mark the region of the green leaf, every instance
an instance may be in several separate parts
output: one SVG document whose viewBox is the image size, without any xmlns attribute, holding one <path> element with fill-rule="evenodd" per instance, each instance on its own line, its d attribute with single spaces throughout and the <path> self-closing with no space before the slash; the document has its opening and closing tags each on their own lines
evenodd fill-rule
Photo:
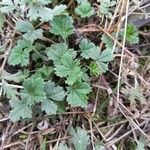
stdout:
<svg viewBox="0 0 150 150">
<path fill-rule="evenodd" d="M 137 29 L 136 26 L 132 25 L 133 24 L 129 24 L 127 25 L 126 36 L 126 41 L 131 44 L 137 44 L 139 41 L 139 37 L 138 36 L 139 34 Z M 125 30 L 122 32 L 121 33 L 122 38 L 123 38 Z"/>
<path fill-rule="evenodd" d="M 77 106 L 86 107 L 87 105 L 87 99 L 88 101 L 87 93 L 88 95 L 91 91 L 91 88 L 88 83 L 84 82 L 77 82 L 72 85 L 73 86 L 68 87 L 67 92 L 68 93 L 67 100 L 68 103 L 72 105 L 70 106 Z"/>
<path fill-rule="evenodd" d="M 46 144 L 47 146 L 46 140 L 46 136 L 42 142 L 40 150 L 41 149 L 42 150 L 46 150 Z"/>
<path fill-rule="evenodd" d="M 71 17 L 63 15 L 64 16 L 58 16 L 54 17 L 52 21 L 50 21 L 50 24 L 52 28 L 50 31 L 52 33 L 56 35 L 60 35 L 61 36 L 65 39 L 70 35 L 73 34 L 74 30 L 73 32 L 73 21 Z"/>
<path fill-rule="evenodd" d="M 132 88 L 126 87 L 121 89 L 121 91 L 125 96 L 126 97 L 127 97 L 129 101 L 130 99 L 131 104 L 133 104 L 137 101 L 134 100 L 138 100 L 141 104 L 148 104 L 146 102 L 146 98 L 144 97 L 143 92 L 139 86 L 135 87 L 130 87 Z"/>
<path fill-rule="evenodd" d="M 80 66 L 80 62 L 77 60 L 73 60 L 73 57 L 67 53 L 63 55 L 62 58 L 62 64 L 58 66 L 56 66 L 55 71 L 56 71 L 56 75 L 60 77 L 65 77 L 67 78 L 66 83 L 71 85 L 77 81 L 81 79 L 82 73 Z"/>
<path fill-rule="evenodd" d="M 24 119 L 28 118 L 32 118 L 32 112 L 31 107 L 26 104 L 26 101 L 22 100 L 23 101 L 18 101 L 13 104 L 13 108 L 10 112 L 10 119 L 14 122 L 15 122 L 21 119 L 21 118 Z"/>
<path fill-rule="evenodd" d="M 102 145 L 96 145 L 95 150 L 106 150 L 106 148 Z"/>
<path fill-rule="evenodd" d="M 137 145 L 136 150 L 145 150 L 145 144 L 143 142 L 139 141 L 137 141 Z"/>
<path fill-rule="evenodd" d="M 145 147 L 147 143 L 145 137 L 141 135 L 138 141 L 137 140 L 137 145 L 135 149 L 136 150 L 145 150 Z"/>
<path fill-rule="evenodd" d="M 45 43 L 36 42 L 34 45 L 35 48 L 32 54 L 32 60 L 36 62 L 39 61 L 37 60 L 42 58 L 44 61 L 45 59 L 45 53 L 46 45 L 43 44 Z"/>
<path fill-rule="evenodd" d="M 89 1 L 85 2 L 84 1 L 80 3 L 75 10 L 75 12 L 76 14 L 81 16 L 81 18 L 89 17 L 93 15 L 95 12 L 93 7 L 90 6 L 92 5 L 88 2 Z"/>
<path fill-rule="evenodd" d="M 61 4 L 62 5 L 58 5 L 53 8 L 55 9 L 50 9 L 50 8 L 43 6 L 46 4 L 41 5 L 41 4 L 37 5 L 31 5 L 29 10 L 29 14 L 28 12 L 27 17 L 29 17 L 30 21 L 40 19 L 40 21 L 44 22 L 47 21 L 53 20 L 53 17 L 56 16 L 60 15 L 64 13 L 66 8 L 67 8 L 66 6 Z"/>
<path fill-rule="evenodd" d="M 45 114 L 51 115 L 52 114 L 56 114 L 57 110 L 57 105 L 52 101 L 48 99 L 45 99 L 42 103 L 41 107 L 42 111 L 45 111 L 47 113 Z"/>
<path fill-rule="evenodd" d="M 114 59 L 112 58 L 114 58 L 112 53 L 112 49 L 104 49 L 106 50 L 102 51 L 101 55 L 99 57 L 99 61 L 104 62 L 108 62 L 112 60 Z"/>
<path fill-rule="evenodd" d="M 46 66 L 41 67 L 43 68 L 38 68 L 35 74 L 33 75 L 32 76 L 32 77 L 37 78 L 39 77 L 45 79 L 49 79 L 50 76 L 54 69 L 52 68 L 54 67 Z"/>
<path fill-rule="evenodd" d="M 89 54 L 91 59 L 96 60 L 98 60 L 101 52 L 100 48 L 97 46 L 98 47 L 93 47 L 95 48 L 91 49 L 90 54 Z"/>
<path fill-rule="evenodd" d="M 93 58 L 91 59 L 95 60 L 96 63 L 99 68 L 100 72 L 102 73 L 107 71 L 108 69 L 108 64 L 112 59 L 113 61 L 114 55 L 113 57 L 112 49 L 106 49 L 101 52 L 100 51 L 99 47 L 94 47 L 96 48 L 91 49 L 90 58 Z"/>
<path fill-rule="evenodd" d="M 63 14 L 64 13 L 66 8 L 67 8 L 66 5 L 61 5 L 63 4 L 59 5 L 56 5 L 52 11 L 53 16 L 57 16 Z"/>
<path fill-rule="evenodd" d="M 51 0 L 22 0 L 20 1 L 24 4 L 27 3 L 32 6 L 33 5 L 46 5 L 51 3 L 53 1 Z"/>
<path fill-rule="evenodd" d="M 95 44 L 91 42 L 87 39 L 82 39 L 79 45 L 80 50 L 82 51 L 81 56 L 86 59 L 89 59 L 90 55 L 90 53 L 91 49 L 95 47 Z"/>
<path fill-rule="evenodd" d="M 16 73 L 12 74 L 8 72 L 4 71 L 3 70 L 2 75 L 1 77 L 6 80 L 8 81 L 12 81 L 18 83 L 22 81 L 28 76 L 28 72 L 26 71 L 19 71 Z"/>
<path fill-rule="evenodd" d="M 48 21 L 53 19 L 53 13 L 52 9 L 45 7 L 44 7 L 40 5 L 37 5 L 30 7 L 29 11 L 27 15 L 27 18 L 28 16 L 30 21 L 35 20 L 37 20 L 39 17 L 40 21 L 45 22 L 43 21 Z"/>
<path fill-rule="evenodd" d="M 112 50 L 114 43 L 113 42 L 107 35 L 103 34 L 101 39 L 103 43 L 105 43 L 106 48 L 111 48 Z"/>
<path fill-rule="evenodd" d="M 31 41 L 32 42 L 43 37 L 43 30 L 41 29 L 37 29 L 31 32 L 28 32 L 23 35 L 24 38 Z"/>
<path fill-rule="evenodd" d="M 137 144 L 136 150 L 145 150 L 145 144 L 138 141 Z"/>
<path fill-rule="evenodd" d="M 94 63 L 92 62 L 89 67 L 90 71 L 90 75 L 93 76 L 94 75 L 95 76 L 99 76 L 101 72 L 100 71 L 99 67 L 98 66 L 94 61 Z"/>
<path fill-rule="evenodd" d="M 16 23 L 16 30 L 20 31 L 21 32 L 30 32 L 34 30 L 34 29 L 31 23 L 27 22 L 29 21 L 18 20 Z"/>
<path fill-rule="evenodd" d="M 88 146 L 90 142 L 89 137 L 87 133 L 84 129 L 82 129 L 79 127 L 77 127 L 76 132 L 72 127 L 71 131 L 71 135 L 72 135 L 71 141 L 73 144 L 75 148 L 75 150 L 87 150 L 87 146 Z"/>
<path fill-rule="evenodd" d="M 76 0 L 78 4 L 79 4 L 83 2 L 88 2 L 88 0 Z"/>
<path fill-rule="evenodd" d="M 57 107 L 57 112 L 60 113 L 64 113 L 66 109 L 66 103 L 63 101 L 58 101 L 60 102 L 56 102 L 58 109 Z"/>
<path fill-rule="evenodd" d="M 101 3 L 99 8 L 99 12 L 100 14 L 108 16 L 110 19 L 112 16 L 110 9 L 112 7 L 116 5 L 116 1 L 114 0 L 99 0 L 100 4 Z"/>
<path fill-rule="evenodd" d="M 31 42 L 23 39 L 24 40 L 19 40 L 18 39 L 17 44 L 11 51 L 11 53 L 9 57 L 8 62 L 9 64 L 15 66 L 15 65 L 19 65 L 20 64 L 22 66 L 27 66 L 29 63 L 29 55 L 32 50 L 34 47 L 33 47 Z"/>
<path fill-rule="evenodd" d="M 35 104 L 35 103 L 42 102 L 46 97 L 45 98 L 44 86 L 44 82 L 43 80 L 39 78 L 35 79 L 30 78 L 26 80 L 25 80 L 23 84 L 24 89 L 21 92 L 21 96 L 22 100 L 26 101 L 27 103 L 27 105 L 31 106 Z"/>
<path fill-rule="evenodd" d="M 30 40 L 32 42 L 36 41 L 35 40 L 43 37 L 43 30 L 41 29 L 37 29 L 35 30 L 31 23 L 30 23 L 27 21 L 26 21 L 21 20 L 17 21 L 16 25 L 16 29 L 21 32 L 24 32 L 23 36 L 26 40 Z"/>
<path fill-rule="evenodd" d="M 55 44 L 52 44 L 51 47 L 47 48 L 47 52 L 49 52 L 47 54 L 49 59 L 53 61 L 55 66 L 62 64 L 61 63 L 61 61 L 63 54 L 68 53 L 74 58 L 75 58 L 76 54 L 76 53 L 73 49 L 69 49 L 68 51 L 68 46 L 64 43 L 59 43 Z"/>
<path fill-rule="evenodd" d="M 57 150 L 70 150 L 66 144 L 61 142 L 59 145 Z"/>
<path fill-rule="evenodd" d="M 65 93 L 65 92 L 62 87 L 58 86 L 56 86 L 54 82 L 48 81 L 45 85 L 45 90 L 47 98 L 52 100 L 59 101 L 63 101 L 64 98 L 66 94 Z"/>
<path fill-rule="evenodd" d="M 20 94 L 17 92 L 17 88 L 16 90 L 15 88 L 10 86 L 4 79 L 2 82 L 3 95 L 7 95 L 5 96 L 9 99 L 18 99 L 18 97 L 16 97 Z"/>
<path fill-rule="evenodd" d="M 0 13 L 0 31 L 2 31 L 2 28 L 4 24 L 5 20 L 4 15 Z"/>
<path fill-rule="evenodd" d="M 6 13 L 6 14 L 11 12 L 15 10 L 16 8 L 17 7 L 13 4 L 12 0 L 2 0 L 2 2 L 0 2 L 0 12 L 5 13 Z"/>
<path fill-rule="evenodd" d="M 56 114 L 58 106 L 57 108 L 57 105 L 52 101 L 63 101 L 65 96 L 66 96 L 65 92 L 62 87 L 58 86 L 56 86 L 54 82 L 48 81 L 45 85 L 45 91 L 47 99 L 45 99 L 42 103 L 42 107 L 41 105 L 42 110 L 46 112 L 48 114 Z"/>
</svg>

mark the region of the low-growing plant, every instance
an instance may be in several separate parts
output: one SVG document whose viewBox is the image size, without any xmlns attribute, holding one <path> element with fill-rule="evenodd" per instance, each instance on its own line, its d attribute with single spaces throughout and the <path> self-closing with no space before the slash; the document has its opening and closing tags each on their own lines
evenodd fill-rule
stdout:
<svg viewBox="0 0 150 150">
<path fill-rule="evenodd" d="M 15 27 L 16 33 L 19 37 L 15 38 L 8 59 L 8 63 L 10 67 L 17 68 L 18 72 L 12 73 L 2 70 L 1 77 L 3 93 L 10 101 L 11 108 L 10 115 L 10 119 L 15 122 L 21 119 L 27 119 L 32 118 L 33 110 L 40 107 L 43 112 L 49 115 L 56 114 L 59 109 L 59 102 L 67 103 L 72 107 L 79 107 L 86 108 L 89 100 L 92 89 L 90 78 L 94 76 L 96 77 L 107 72 L 109 63 L 115 58 L 112 50 L 113 42 L 108 36 L 104 35 L 102 37 L 102 41 L 105 45 L 103 49 L 85 37 L 75 47 L 70 44 L 70 38 L 75 32 L 74 19 L 69 12 L 66 5 L 61 4 L 54 6 L 53 4 L 53 0 L 13 0 L 15 1 L 7 0 L 3 0 L 0 3 L 0 20 L 4 20 L 5 16 L 10 15 L 15 18 L 11 20 Z M 79 17 L 83 18 L 92 16 L 95 12 L 94 8 L 88 0 L 83 1 L 77 0 L 77 6 L 74 10 Z M 134 43 L 138 42 L 135 28 L 132 26 L 128 26 L 127 35 L 127 41 Z M 108 1 L 109 5 L 105 10 L 106 5 L 103 0 L 100 10 L 102 14 L 110 15 L 108 12 L 108 8 L 115 5 L 115 1 L 112 2 Z M 48 28 L 44 29 L 41 26 L 45 23 Z M 135 38 L 131 37 L 132 33 L 134 34 Z M 0 23 L 0 28 L 4 24 Z M 42 41 L 47 38 L 49 40 Z"/>
<path fill-rule="evenodd" d="M 58 150 L 85 150 L 89 149 L 102 150 L 114 148 L 121 149 L 128 143 L 127 148 L 141 150 L 145 149 L 148 144 L 147 128 L 149 119 L 147 114 L 149 110 L 148 102 L 149 98 L 148 81 L 149 61 L 147 48 L 149 44 L 147 38 L 149 33 L 146 33 L 147 27 L 144 26 L 138 29 L 135 21 L 131 21 L 129 15 L 132 15 L 132 10 L 135 4 L 129 1 L 103 0 L 72 0 L 70 1 L 64 0 L 0 0 L 0 60 L 1 64 L 0 71 L 0 94 L 1 98 L 0 107 L 2 110 L 0 113 L 0 122 L 3 123 L 1 132 L 3 134 L 0 148 L 4 149 L 18 145 L 18 149 L 22 148 L 29 149 L 35 144 L 34 149 L 41 149 L 45 150 L 51 148 Z M 12 133 L 9 139 L 9 143 L 6 142 L 8 136 L 7 132 Z M 13 140 L 14 136 L 21 144 Z M 142 10 L 145 6 L 142 3 L 142 7 L 138 12 Z M 9 121 L 7 128 L 3 127 Z M 133 134 L 126 134 L 130 132 L 134 130 Z M 139 30 L 143 30 L 141 31 L 139 37 Z M 139 135 L 141 131 L 143 136 Z M 108 132 L 111 128 L 112 132 Z M 143 58 L 142 53 L 145 55 Z"/>
</svg>

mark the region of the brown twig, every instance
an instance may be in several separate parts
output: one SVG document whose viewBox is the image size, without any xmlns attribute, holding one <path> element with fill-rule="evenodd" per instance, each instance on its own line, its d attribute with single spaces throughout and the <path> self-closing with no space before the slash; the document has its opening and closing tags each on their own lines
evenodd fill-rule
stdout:
<svg viewBox="0 0 150 150">
<path fill-rule="evenodd" d="M 11 125 L 11 122 L 8 123 L 8 124 L 5 132 L 3 132 L 1 145 L 0 148 L 0 150 L 3 150 L 4 149 L 4 145 L 9 132 L 8 132 Z"/>
<path fill-rule="evenodd" d="M 120 141 L 121 141 L 121 139 L 125 138 L 127 136 L 133 132 L 133 131 L 137 130 L 137 127 L 134 127 L 134 128 L 124 134 L 117 138 L 113 139 L 114 140 L 107 142 L 109 143 L 106 143 L 107 148 L 108 147 Z M 143 126 L 146 122 L 142 122 L 139 126 L 139 127 Z"/>
</svg>

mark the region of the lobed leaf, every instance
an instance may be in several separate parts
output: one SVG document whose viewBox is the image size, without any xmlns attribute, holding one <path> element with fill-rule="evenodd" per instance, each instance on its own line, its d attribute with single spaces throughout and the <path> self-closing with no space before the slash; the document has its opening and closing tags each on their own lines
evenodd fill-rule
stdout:
<svg viewBox="0 0 150 150">
<path fill-rule="evenodd" d="M 81 54 L 82 57 L 86 59 L 89 59 L 90 57 L 90 53 L 91 49 L 96 47 L 94 43 L 91 42 L 87 39 L 82 39 L 79 45 L 79 47 L 82 53 Z"/>
<path fill-rule="evenodd" d="M 44 90 L 44 83 L 43 79 L 39 78 L 34 79 L 30 78 L 26 80 L 25 80 L 23 84 L 24 89 L 21 92 L 21 96 L 22 100 L 27 102 L 27 105 L 31 106 L 35 104 L 36 103 L 42 102 L 46 97 Z"/>
<path fill-rule="evenodd" d="M 47 99 L 45 99 L 42 103 L 42 107 L 41 105 L 42 110 L 46 112 L 48 114 L 56 114 L 58 106 L 56 106 L 58 105 L 53 102 L 56 101 L 63 101 L 65 96 L 66 96 L 65 92 L 62 87 L 58 86 L 56 86 L 54 82 L 48 81 L 45 85 L 45 87 L 44 87 Z"/>
<path fill-rule="evenodd" d="M 10 112 L 10 119 L 14 122 L 15 122 L 21 119 L 27 119 L 32 118 L 32 112 L 31 107 L 26 104 L 26 101 L 23 100 L 21 101 L 14 102 L 16 103 L 13 105 L 13 108 Z"/>
<path fill-rule="evenodd" d="M 91 91 L 91 88 L 88 83 L 84 82 L 77 82 L 72 85 L 73 86 L 68 87 L 67 92 L 68 93 L 67 97 L 67 101 L 70 105 L 71 103 L 71 106 L 79 106 L 83 107 L 83 108 L 87 106 L 87 98 L 88 100 L 87 93 L 88 95 Z"/>
<path fill-rule="evenodd" d="M 75 12 L 78 16 L 79 14 L 81 18 L 89 17 L 93 15 L 95 12 L 93 7 L 91 7 L 91 5 L 88 1 L 84 1 L 80 3 L 79 4 L 75 10 Z"/>
<path fill-rule="evenodd" d="M 18 65 L 20 64 L 22 66 L 27 66 L 29 63 L 29 55 L 33 48 L 32 44 L 31 42 L 24 39 L 22 40 L 18 40 L 17 44 L 11 51 L 11 53 L 8 59 L 8 63 L 11 65 L 16 66 L 14 65 Z"/>
<path fill-rule="evenodd" d="M 50 31 L 52 33 L 56 35 L 59 35 L 65 39 L 70 35 L 73 34 L 74 30 L 73 32 L 73 22 L 72 18 L 68 16 L 62 15 L 63 16 L 58 16 L 54 17 L 52 21 L 50 21 L 50 26 L 51 24 L 52 28 Z"/>
<path fill-rule="evenodd" d="M 72 135 L 71 141 L 73 144 L 75 148 L 75 150 L 87 150 L 87 146 L 88 146 L 90 142 L 89 137 L 87 133 L 84 129 L 82 129 L 79 127 L 78 126 L 76 130 L 75 131 L 72 127 L 71 131 L 71 135 Z"/>
<path fill-rule="evenodd" d="M 73 57 L 67 53 L 65 54 L 64 54 L 62 58 L 62 62 L 61 65 L 57 66 L 56 65 L 55 72 L 56 70 L 56 75 L 60 77 L 65 77 L 67 78 L 66 83 L 71 85 L 76 82 L 76 81 L 81 79 L 82 75 L 82 70 L 81 72 L 80 64 L 78 60 L 73 60 Z"/>
<path fill-rule="evenodd" d="M 61 61 L 62 59 L 63 54 L 68 53 L 74 58 L 75 58 L 76 54 L 76 52 L 72 49 L 68 49 L 68 46 L 64 43 L 58 43 L 56 44 L 52 44 L 51 47 L 50 47 L 46 49 L 47 51 L 47 53 L 49 60 L 52 60 L 55 66 L 59 65 L 63 62 Z"/>
</svg>

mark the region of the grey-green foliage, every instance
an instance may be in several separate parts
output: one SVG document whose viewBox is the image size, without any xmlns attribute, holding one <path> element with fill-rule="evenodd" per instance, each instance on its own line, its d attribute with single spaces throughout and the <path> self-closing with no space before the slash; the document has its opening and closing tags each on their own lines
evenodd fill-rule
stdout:
<svg viewBox="0 0 150 150">
<path fill-rule="evenodd" d="M 137 142 L 136 149 L 134 150 L 145 150 L 146 148 L 147 143 L 148 143 L 145 137 L 141 135 L 138 141 Z"/>
<path fill-rule="evenodd" d="M 107 17 L 111 18 L 112 17 L 112 13 L 111 13 L 110 9 L 116 5 L 116 1 L 114 0 L 98 0 L 96 1 L 100 2 L 99 8 L 99 12 L 97 13 L 99 13 L 106 16 Z"/>
<path fill-rule="evenodd" d="M 74 83 L 82 78 L 82 72 L 79 60 L 75 59 L 68 53 L 64 54 L 62 57 L 61 64 L 55 67 L 57 68 L 54 68 L 57 76 L 61 77 L 65 77 L 66 79 L 66 83 L 70 85 L 74 84 Z"/>
<path fill-rule="evenodd" d="M 11 22 L 14 27 L 15 25 L 16 33 L 15 38 L 8 60 L 8 65 L 15 66 L 15 68 L 23 69 L 13 74 L 4 71 L 1 76 L 2 82 L 3 93 L 10 101 L 11 108 L 10 119 L 15 122 L 21 119 L 25 119 L 32 118 L 32 114 L 36 113 L 36 109 L 49 115 L 58 113 L 60 105 L 65 106 L 67 102 L 72 107 L 80 107 L 85 108 L 88 103 L 89 95 L 92 89 L 90 85 L 89 76 L 97 76 L 108 70 L 108 65 L 111 60 L 113 60 L 113 53 L 107 40 L 103 41 L 107 47 L 102 50 L 87 38 L 82 39 L 78 46 L 79 48 L 77 51 L 77 46 L 73 47 L 70 43 L 69 37 L 76 31 L 74 24 L 74 19 L 66 10 L 67 6 L 62 4 L 58 5 L 54 5 L 53 0 L 2 0 L 0 3 L 0 19 L 2 22 L 0 25 L 1 28 L 5 19 L 5 15 L 12 17 Z M 81 149 L 84 150 L 90 142 L 85 130 L 78 128 L 73 133 L 72 142 L 77 150 Z M 76 14 L 83 18 L 91 17 L 95 12 L 94 6 L 87 0 L 77 0 L 77 6 L 75 9 Z M 59 145 L 63 147 L 67 149 L 67 145 Z M 55 43 L 55 39 L 59 43 Z M 5 45 L 2 52 L 5 50 Z M 54 43 L 56 44 L 51 44 L 50 42 Z M 24 73 L 23 70 L 27 70 Z"/>
<path fill-rule="evenodd" d="M 112 51 L 113 50 L 109 48 L 104 50 L 101 52 L 99 47 L 95 47 L 95 48 L 91 50 L 90 57 L 91 58 L 95 61 L 99 69 L 100 73 L 104 73 L 105 72 L 108 70 L 108 63 L 113 60 L 114 56 Z"/>
<path fill-rule="evenodd" d="M 95 12 L 94 9 L 88 1 L 82 1 L 82 3 L 81 1 L 75 9 L 75 12 L 78 16 L 79 14 L 81 18 L 89 17 L 93 15 L 94 15 Z"/>
<path fill-rule="evenodd" d="M 32 110 L 30 106 L 26 104 L 26 101 L 21 100 L 23 101 L 17 100 L 19 101 L 15 101 L 13 105 L 12 103 L 14 102 L 11 102 L 12 106 L 11 104 L 12 108 L 12 110 L 10 112 L 10 119 L 14 122 L 15 122 L 21 119 L 32 118 Z"/>
<path fill-rule="evenodd" d="M 8 60 L 8 63 L 13 66 L 21 64 L 19 65 L 23 66 L 27 66 L 29 63 L 30 52 L 34 49 L 34 46 L 32 46 L 32 42 L 28 41 L 24 39 L 23 40 L 19 40 L 18 39 L 17 44 L 11 51 L 11 53 Z"/>
<path fill-rule="evenodd" d="M 91 49 L 96 47 L 94 43 L 93 43 L 87 39 L 82 39 L 79 45 L 79 47 L 81 51 L 81 56 L 86 59 L 89 59 L 90 57 L 90 55 Z"/>
<path fill-rule="evenodd" d="M 44 83 L 43 79 L 39 78 L 34 79 L 30 78 L 26 80 L 25 80 L 23 84 L 24 89 L 21 92 L 21 99 L 24 101 L 26 101 L 27 105 L 31 106 L 35 104 L 36 103 L 42 102 L 46 97 L 45 94 L 44 87 Z"/>
<path fill-rule="evenodd" d="M 17 9 L 18 9 L 17 4 L 19 3 L 13 3 L 12 0 L 2 0 L 0 3 L 0 12 L 5 13 L 9 13 Z"/>
<path fill-rule="evenodd" d="M 0 31 L 2 31 L 2 28 L 4 24 L 5 18 L 4 20 L 4 15 L 0 13 Z"/>
<path fill-rule="evenodd" d="M 71 128 L 70 130 L 70 134 L 72 135 L 71 141 L 73 144 L 75 148 L 75 150 L 87 150 L 87 146 L 88 146 L 90 141 L 89 138 L 88 134 L 87 134 L 86 130 L 82 129 L 79 127 L 78 127 L 75 129 Z"/>
<path fill-rule="evenodd" d="M 12 0 L 2 0 L 2 2 L 0 2 L 0 12 L 5 13 L 12 13 L 16 12 L 20 14 L 21 15 L 23 15 L 22 12 L 25 11 L 26 7 L 23 7 L 27 5 L 29 9 L 27 12 L 27 17 L 28 17 L 30 21 L 40 19 L 40 21 L 47 21 L 52 20 L 54 16 L 60 15 L 64 13 L 66 8 L 66 6 L 61 4 L 62 5 L 57 5 L 56 7 L 52 8 L 47 7 L 47 5 L 51 3 L 53 1 L 47 0 L 15 0 L 14 1 L 13 3 Z"/>
<path fill-rule="evenodd" d="M 57 149 L 58 150 L 70 150 L 66 144 L 64 143 L 60 143 Z"/>
<path fill-rule="evenodd" d="M 16 29 L 19 31 L 24 33 L 23 36 L 24 38 L 31 41 L 32 42 L 39 38 L 42 38 L 43 36 L 43 30 L 41 29 L 34 29 L 33 25 L 29 22 L 28 21 L 18 20 L 16 23 Z"/>
<path fill-rule="evenodd" d="M 87 106 L 88 98 L 87 93 L 88 95 L 91 91 L 91 88 L 89 84 L 87 82 L 83 82 L 79 81 L 75 83 L 67 88 L 67 101 L 70 105 L 71 103 L 71 106 L 80 106 L 84 108 Z"/>
<path fill-rule="evenodd" d="M 95 150 L 106 150 L 106 148 L 102 145 L 96 145 L 95 148 Z"/>
<path fill-rule="evenodd" d="M 130 44 L 137 44 L 139 41 L 139 34 L 138 30 L 136 26 L 132 24 L 127 24 L 127 27 L 125 32 L 125 27 L 121 33 L 120 31 L 120 34 L 123 40 L 123 38 L 126 31 L 126 41 Z"/>
<path fill-rule="evenodd" d="M 61 64 L 62 62 L 62 58 L 65 53 L 67 53 L 73 57 L 74 59 L 76 56 L 76 51 L 72 50 L 74 49 L 69 49 L 67 45 L 64 43 L 55 43 L 57 44 L 52 44 L 51 47 L 49 47 L 46 49 L 48 58 L 50 59 L 48 60 L 52 60 L 55 66 L 57 66 Z"/>
<path fill-rule="evenodd" d="M 41 21 L 46 21 L 53 20 L 53 17 L 64 13 L 66 8 L 66 6 L 64 5 L 60 5 L 53 8 L 55 9 L 51 9 L 40 5 L 36 5 L 34 6 L 30 6 L 30 9 L 28 15 L 27 15 L 30 19 L 31 20 L 35 20 L 39 18 Z"/>
<path fill-rule="evenodd" d="M 56 114 L 57 110 L 57 104 L 55 104 L 55 101 L 63 101 L 65 96 L 66 96 L 65 92 L 62 87 L 58 86 L 56 86 L 54 82 L 49 81 L 45 84 L 45 88 L 46 98 L 42 103 L 42 107 L 41 105 L 42 110 L 46 112 L 48 114 Z"/>
<path fill-rule="evenodd" d="M 25 80 L 26 78 L 27 76 L 28 78 L 29 72 L 30 71 L 25 70 L 21 71 L 23 70 L 17 70 L 19 71 L 13 74 L 10 73 L 6 71 L 3 71 L 1 75 L 1 78 L 8 81 L 19 83 Z"/>
<path fill-rule="evenodd" d="M 17 97 L 19 94 L 16 89 L 16 88 L 9 86 L 9 84 L 4 80 L 3 79 L 2 85 L 3 91 L 3 95 L 5 95 L 8 99 L 12 100 L 16 99 L 14 100 L 18 100 L 18 97 Z"/>
<path fill-rule="evenodd" d="M 137 99 L 141 104 L 146 104 L 146 98 L 144 96 L 142 90 L 141 92 L 141 87 L 140 86 L 134 87 L 128 88 L 130 87 L 125 86 L 127 87 L 121 89 L 121 91 L 125 96 L 126 97 L 127 97 L 129 101 L 130 99 L 130 103 L 133 104 L 136 102 Z"/>
<path fill-rule="evenodd" d="M 107 35 L 103 34 L 101 38 L 102 42 L 104 43 L 106 48 L 113 48 L 114 43 Z"/>
<path fill-rule="evenodd" d="M 51 24 L 52 28 L 50 31 L 52 33 L 56 35 L 58 35 L 65 39 L 69 37 L 68 36 L 74 33 L 73 24 L 73 19 L 70 17 L 66 15 L 60 15 L 62 16 L 57 16 L 53 18 L 54 19 L 50 21 L 50 26 Z"/>
</svg>

